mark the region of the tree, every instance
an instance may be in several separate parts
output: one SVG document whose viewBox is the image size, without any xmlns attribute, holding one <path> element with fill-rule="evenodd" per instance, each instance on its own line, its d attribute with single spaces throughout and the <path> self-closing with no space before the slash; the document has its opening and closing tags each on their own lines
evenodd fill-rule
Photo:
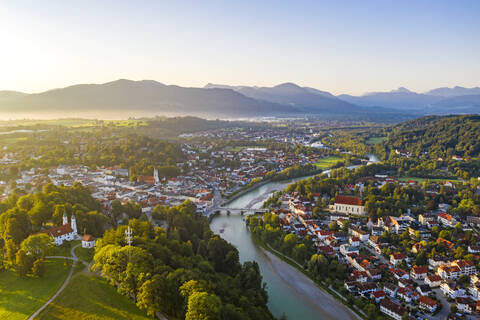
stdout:
<svg viewBox="0 0 480 320">
<path fill-rule="evenodd" d="M 46 256 L 53 245 L 53 241 L 51 237 L 43 232 L 38 234 L 31 235 L 22 242 L 20 246 L 26 253 L 30 255 L 35 259 L 43 258 Z"/>
<path fill-rule="evenodd" d="M 299 262 L 304 263 L 308 256 L 309 255 L 307 247 L 306 248 L 305 244 L 301 243 L 301 244 L 296 245 L 294 251 L 294 255 Z"/>
<path fill-rule="evenodd" d="M 28 235 L 31 231 L 31 227 L 30 222 L 28 216 L 24 211 L 17 208 L 13 208 L 0 215 L 0 232 L 4 240 L 11 239 L 16 243 L 14 244 L 20 244 Z"/>
<path fill-rule="evenodd" d="M 33 266 L 34 261 L 32 257 L 25 252 L 25 250 L 21 249 L 17 251 L 16 258 L 16 269 L 19 275 L 24 276 L 26 276 L 31 270 Z"/>
<path fill-rule="evenodd" d="M 337 225 L 336 221 L 331 221 L 333 222 L 330 222 L 328 226 L 329 230 L 334 231 L 336 231 L 337 227 Z"/>
<path fill-rule="evenodd" d="M 308 270 L 314 274 L 316 276 L 322 275 L 323 274 L 327 271 L 328 267 L 328 260 L 321 254 L 313 254 L 308 264 Z"/>
<path fill-rule="evenodd" d="M 40 227 L 41 226 L 51 218 L 52 213 L 49 208 L 45 203 L 44 201 L 38 201 L 28 212 L 28 214 L 33 225 Z"/>
<path fill-rule="evenodd" d="M 298 241 L 298 237 L 294 234 L 290 233 L 286 235 L 283 240 L 283 247 L 285 251 L 287 254 L 291 254 L 293 249 L 297 243 Z"/>
<path fill-rule="evenodd" d="M 220 318 L 221 301 L 216 295 L 205 292 L 193 292 L 188 299 L 188 308 L 187 312 L 185 316 L 185 320 L 219 320 Z"/>
<path fill-rule="evenodd" d="M 45 274 L 46 268 L 45 261 L 42 259 L 38 259 L 34 261 L 32 268 L 32 274 L 37 277 L 41 277 Z"/>
<path fill-rule="evenodd" d="M 213 236 L 208 242 L 207 246 L 208 256 L 210 261 L 212 261 L 216 270 L 228 274 L 233 274 L 237 272 L 240 268 L 238 261 L 238 250 L 234 246 L 230 244 L 226 241 L 218 236 Z"/>
</svg>

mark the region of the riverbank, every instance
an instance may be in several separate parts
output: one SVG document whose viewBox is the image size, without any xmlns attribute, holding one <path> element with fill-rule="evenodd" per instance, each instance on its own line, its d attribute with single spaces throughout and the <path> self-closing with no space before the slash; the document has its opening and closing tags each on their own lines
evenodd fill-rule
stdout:
<svg viewBox="0 0 480 320">
<path fill-rule="evenodd" d="M 270 180 L 264 180 L 247 187 L 243 189 L 241 189 L 232 194 L 227 200 L 222 203 L 223 206 L 229 205 L 232 202 L 238 198 L 249 192 L 250 192 L 272 181 Z"/>
<path fill-rule="evenodd" d="M 330 288 L 321 283 L 314 281 L 309 274 L 298 262 L 274 249 L 269 245 L 252 235 L 252 239 L 256 245 L 260 247 L 269 258 L 274 266 L 275 271 L 280 277 L 286 281 L 290 281 L 290 287 L 295 290 L 301 295 L 305 295 L 324 312 L 331 313 L 332 316 L 340 316 L 340 319 L 354 319 L 361 320 L 365 318 L 364 313 L 362 316 L 361 311 L 353 309 L 346 303 L 346 299 Z M 328 302 L 328 307 L 323 303 Z M 293 268 L 296 272 L 288 269 Z"/>
</svg>

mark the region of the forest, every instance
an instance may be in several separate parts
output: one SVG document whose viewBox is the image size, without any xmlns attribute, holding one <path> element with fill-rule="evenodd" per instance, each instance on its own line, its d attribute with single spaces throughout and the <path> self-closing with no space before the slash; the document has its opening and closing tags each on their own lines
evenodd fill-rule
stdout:
<svg viewBox="0 0 480 320">
<path fill-rule="evenodd" d="M 70 221 L 71 216 L 75 214 L 79 233 L 88 233 L 97 237 L 102 235 L 111 222 L 110 218 L 100 211 L 100 205 L 90 194 L 90 190 L 79 183 L 75 183 L 72 187 L 56 186 L 50 183 L 45 185 L 41 190 L 28 193 L 22 190 L 15 190 L 4 200 L 0 202 L 0 222 L 1 270 L 15 270 L 21 275 L 33 274 L 41 276 L 43 259 L 53 248 L 53 242 L 50 236 L 39 232 L 54 226 L 62 225 L 62 217 L 66 214 Z"/>
<path fill-rule="evenodd" d="M 156 206 L 153 217 L 165 221 L 166 228 L 154 227 L 151 222 L 133 219 L 127 224 L 133 230 L 133 241 L 131 246 L 127 245 L 125 237 L 126 225 L 108 230 L 96 245 L 93 269 L 99 271 L 109 279 L 113 285 L 117 285 L 119 292 L 133 297 L 137 305 L 151 315 L 160 312 L 173 319 L 274 319 L 266 306 L 268 298 L 259 268 L 256 262 L 248 262 L 240 263 L 237 249 L 226 241 L 211 232 L 207 218 L 196 214 L 196 206 L 191 202 L 187 201 L 176 207 Z"/>
</svg>

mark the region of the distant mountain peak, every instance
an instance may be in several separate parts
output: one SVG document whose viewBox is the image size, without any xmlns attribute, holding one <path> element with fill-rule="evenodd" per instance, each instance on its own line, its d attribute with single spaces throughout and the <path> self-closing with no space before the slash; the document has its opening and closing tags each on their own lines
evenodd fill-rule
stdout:
<svg viewBox="0 0 480 320">
<path fill-rule="evenodd" d="M 282 83 L 278 85 L 274 86 L 274 88 L 293 88 L 302 89 L 301 87 L 294 83 L 290 82 L 284 82 L 286 83 Z"/>
<path fill-rule="evenodd" d="M 404 87 L 399 87 L 398 89 L 390 91 L 393 93 L 413 93 L 413 92 Z"/>
</svg>

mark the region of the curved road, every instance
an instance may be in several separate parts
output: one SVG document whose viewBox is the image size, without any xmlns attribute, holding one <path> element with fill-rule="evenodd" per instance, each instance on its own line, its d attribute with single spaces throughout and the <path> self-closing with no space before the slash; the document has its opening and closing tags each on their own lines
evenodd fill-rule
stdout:
<svg viewBox="0 0 480 320">
<path fill-rule="evenodd" d="M 71 257 L 59 256 L 47 256 L 46 258 L 66 259 L 73 260 L 71 268 L 69 273 L 66 279 L 62 285 L 52 297 L 43 305 L 28 318 L 28 320 L 32 320 L 50 304 L 66 287 L 70 281 L 73 274 L 74 269 L 75 265 L 78 260 L 77 256 L 75 254 L 75 249 L 81 244 L 78 244 L 73 247 L 72 247 L 70 251 Z M 86 263 L 82 261 L 84 264 Z"/>
</svg>

